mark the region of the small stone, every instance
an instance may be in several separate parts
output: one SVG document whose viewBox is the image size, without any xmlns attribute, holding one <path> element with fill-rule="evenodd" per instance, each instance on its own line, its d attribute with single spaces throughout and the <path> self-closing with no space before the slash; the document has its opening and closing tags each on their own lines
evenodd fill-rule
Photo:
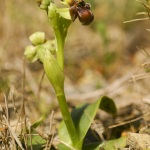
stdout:
<svg viewBox="0 0 150 150">
<path fill-rule="evenodd" d="M 134 133 L 129 133 L 127 137 L 127 144 L 130 148 L 132 150 L 150 150 L 150 135 L 146 134 Z"/>
</svg>

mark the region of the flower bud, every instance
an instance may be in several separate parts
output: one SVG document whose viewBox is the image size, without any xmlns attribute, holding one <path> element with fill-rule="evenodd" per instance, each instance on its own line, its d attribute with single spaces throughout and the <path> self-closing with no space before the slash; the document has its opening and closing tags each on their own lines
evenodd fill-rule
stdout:
<svg viewBox="0 0 150 150">
<path fill-rule="evenodd" d="M 40 62 L 43 63 L 45 55 L 46 50 L 49 50 L 52 55 L 55 55 L 56 54 L 55 41 L 53 40 L 49 40 L 44 43 L 44 44 L 37 46 L 37 51 L 38 57 Z"/>
<path fill-rule="evenodd" d="M 32 34 L 29 38 L 32 44 L 36 46 L 37 45 L 43 44 L 45 41 L 45 33 L 43 32 L 36 32 Z"/>
<path fill-rule="evenodd" d="M 38 60 L 37 50 L 35 46 L 30 45 L 26 47 L 25 50 L 24 54 L 27 59 L 31 62 L 36 62 L 34 61 Z"/>
<path fill-rule="evenodd" d="M 41 9 L 47 10 L 47 9 L 50 4 L 52 0 L 36 0 L 38 5 Z"/>
</svg>

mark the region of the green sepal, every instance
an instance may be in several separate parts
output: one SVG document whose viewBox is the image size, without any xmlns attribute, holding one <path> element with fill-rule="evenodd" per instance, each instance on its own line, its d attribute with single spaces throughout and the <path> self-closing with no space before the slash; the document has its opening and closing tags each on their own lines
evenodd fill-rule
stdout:
<svg viewBox="0 0 150 150">
<path fill-rule="evenodd" d="M 68 20 L 71 20 L 71 17 L 69 12 L 69 8 L 58 8 L 57 7 L 56 12 L 60 14 L 60 16 Z"/>
<path fill-rule="evenodd" d="M 64 94 L 64 74 L 57 61 L 54 56 L 54 54 L 53 56 L 49 50 L 46 50 L 44 60 L 44 69 L 46 74 L 48 78 L 55 90 L 56 94 L 56 95 L 60 95 Z"/>
</svg>

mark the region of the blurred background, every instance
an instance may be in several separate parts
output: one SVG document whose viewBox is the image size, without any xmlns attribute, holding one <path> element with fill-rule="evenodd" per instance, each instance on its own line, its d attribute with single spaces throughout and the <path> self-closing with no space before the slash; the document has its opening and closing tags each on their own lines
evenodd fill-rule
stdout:
<svg viewBox="0 0 150 150">
<path fill-rule="evenodd" d="M 82 101 L 94 101 L 98 97 L 105 94 L 115 99 L 118 107 L 124 106 L 134 102 L 141 102 L 141 99 L 149 99 L 149 73 L 142 65 L 149 62 L 150 45 L 149 31 L 145 30 L 149 28 L 150 22 L 149 20 L 126 23 L 123 22 L 137 18 L 144 18 L 148 16 L 142 13 L 136 14 L 140 12 L 147 12 L 143 5 L 133 0 L 85 0 L 90 3 L 95 17 L 93 23 L 88 26 L 82 26 L 80 22 L 77 19 L 70 27 L 66 41 L 64 57 L 65 57 L 66 92 L 68 101 L 74 104 L 74 103 Z M 33 103 L 37 106 L 35 110 L 31 105 L 27 108 L 30 112 L 35 111 L 42 113 L 47 113 L 57 104 L 53 90 L 46 77 L 41 81 L 43 70 L 42 65 L 38 62 L 31 64 L 26 61 L 24 63 L 23 55 L 25 47 L 30 44 L 28 37 L 33 33 L 37 31 L 41 31 L 46 33 L 46 37 L 50 39 L 54 39 L 54 34 L 51 27 L 49 25 L 47 15 L 45 11 L 39 9 L 35 0 L 2 0 L 0 6 L 0 101 L 3 105 L 4 94 L 14 97 L 16 104 L 19 106 L 22 97 L 23 85 L 25 82 L 25 88 L 24 92 L 27 103 Z M 23 73 L 25 67 L 25 78 Z"/>
</svg>

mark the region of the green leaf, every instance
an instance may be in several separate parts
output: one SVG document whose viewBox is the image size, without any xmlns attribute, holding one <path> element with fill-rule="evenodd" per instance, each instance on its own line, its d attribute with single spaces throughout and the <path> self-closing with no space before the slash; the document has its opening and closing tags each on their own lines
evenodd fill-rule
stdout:
<svg viewBox="0 0 150 150">
<path fill-rule="evenodd" d="M 110 114 L 115 115 L 116 115 L 117 111 L 116 105 L 115 105 L 114 101 L 110 98 L 106 96 L 103 96 L 100 103 L 99 108 Z"/>
<path fill-rule="evenodd" d="M 72 111 L 72 116 L 77 133 L 79 137 L 79 140 L 77 145 L 79 145 L 83 143 L 83 139 L 84 139 L 88 131 L 95 116 L 98 109 L 100 108 L 105 111 L 114 115 L 116 112 L 116 107 L 112 99 L 109 98 L 105 96 L 101 98 L 100 98 L 95 102 L 92 104 L 85 104 L 78 107 Z M 60 139 L 66 143 L 70 143 L 71 140 L 68 134 L 68 132 L 64 123 L 65 122 L 62 122 L 59 129 L 59 133 Z"/>
<path fill-rule="evenodd" d="M 33 150 L 43 150 L 43 146 L 46 144 L 46 140 L 44 139 L 39 135 L 32 135 L 31 139 L 32 140 L 28 139 L 28 143 L 26 144 L 28 144 L 28 148 L 30 148 L 32 145 Z"/>
<path fill-rule="evenodd" d="M 64 74 L 57 61 L 54 56 L 53 56 L 49 50 L 46 50 L 44 60 L 44 69 L 47 76 L 49 80 L 54 88 L 57 95 L 61 95 L 64 94 Z"/>
<path fill-rule="evenodd" d="M 85 150 L 101 150 L 99 148 L 100 142 L 95 142 L 88 144 L 87 142 L 86 146 L 85 144 L 82 149 Z"/>
<path fill-rule="evenodd" d="M 82 142 L 87 132 L 90 127 L 93 120 L 99 107 L 100 100 L 99 102 L 99 100 L 94 103 L 89 105 L 90 104 L 85 104 L 85 105 L 76 109 L 72 112 L 72 115 L 76 129 L 81 143 L 81 140 Z"/>
<path fill-rule="evenodd" d="M 59 126 L 58 132 L 60 140 L 67 144 L 70 145 L 72 144 L 72 141 L 69 135 L 68 131 L 64 122 L 65 121 L 62 121 Z"/>
<path fill-rule="evenodd" d="M 45 117 L 42 117 L 30 126 L 30 132 L 28 128 L 27 130 L 27 133 L 31 133 L 32 134 L 36 133 L 35 129 L 39 126 L 40 126 L 40 125 L 43 121 Z"/>
<path fill-rule="evenodd" d="M 57 146 L 58 150 L 73 150 L 71 149 L 65 145 L 63 144 L 58 144 Z"/>
<path fill-rule="evenodd" d="M 31 128 L 35 128 L 34 129 L 36 128 L 43 122 L 44 118 L 45 117 L 41 117 L 40 119 L 33 124 L 32 123 Z"/>
<path fill-rule="evenodd" d="M 106 142 L 102 144 L 103 145 L 99 147 L 104 148 L 104 150 L 116 150 L 117 148 L 121 149 L 125 147 L 126 145 L 126 137 L 121 137 L 121 138 L 108 141 L 106 141 Z"/>
</svg>

